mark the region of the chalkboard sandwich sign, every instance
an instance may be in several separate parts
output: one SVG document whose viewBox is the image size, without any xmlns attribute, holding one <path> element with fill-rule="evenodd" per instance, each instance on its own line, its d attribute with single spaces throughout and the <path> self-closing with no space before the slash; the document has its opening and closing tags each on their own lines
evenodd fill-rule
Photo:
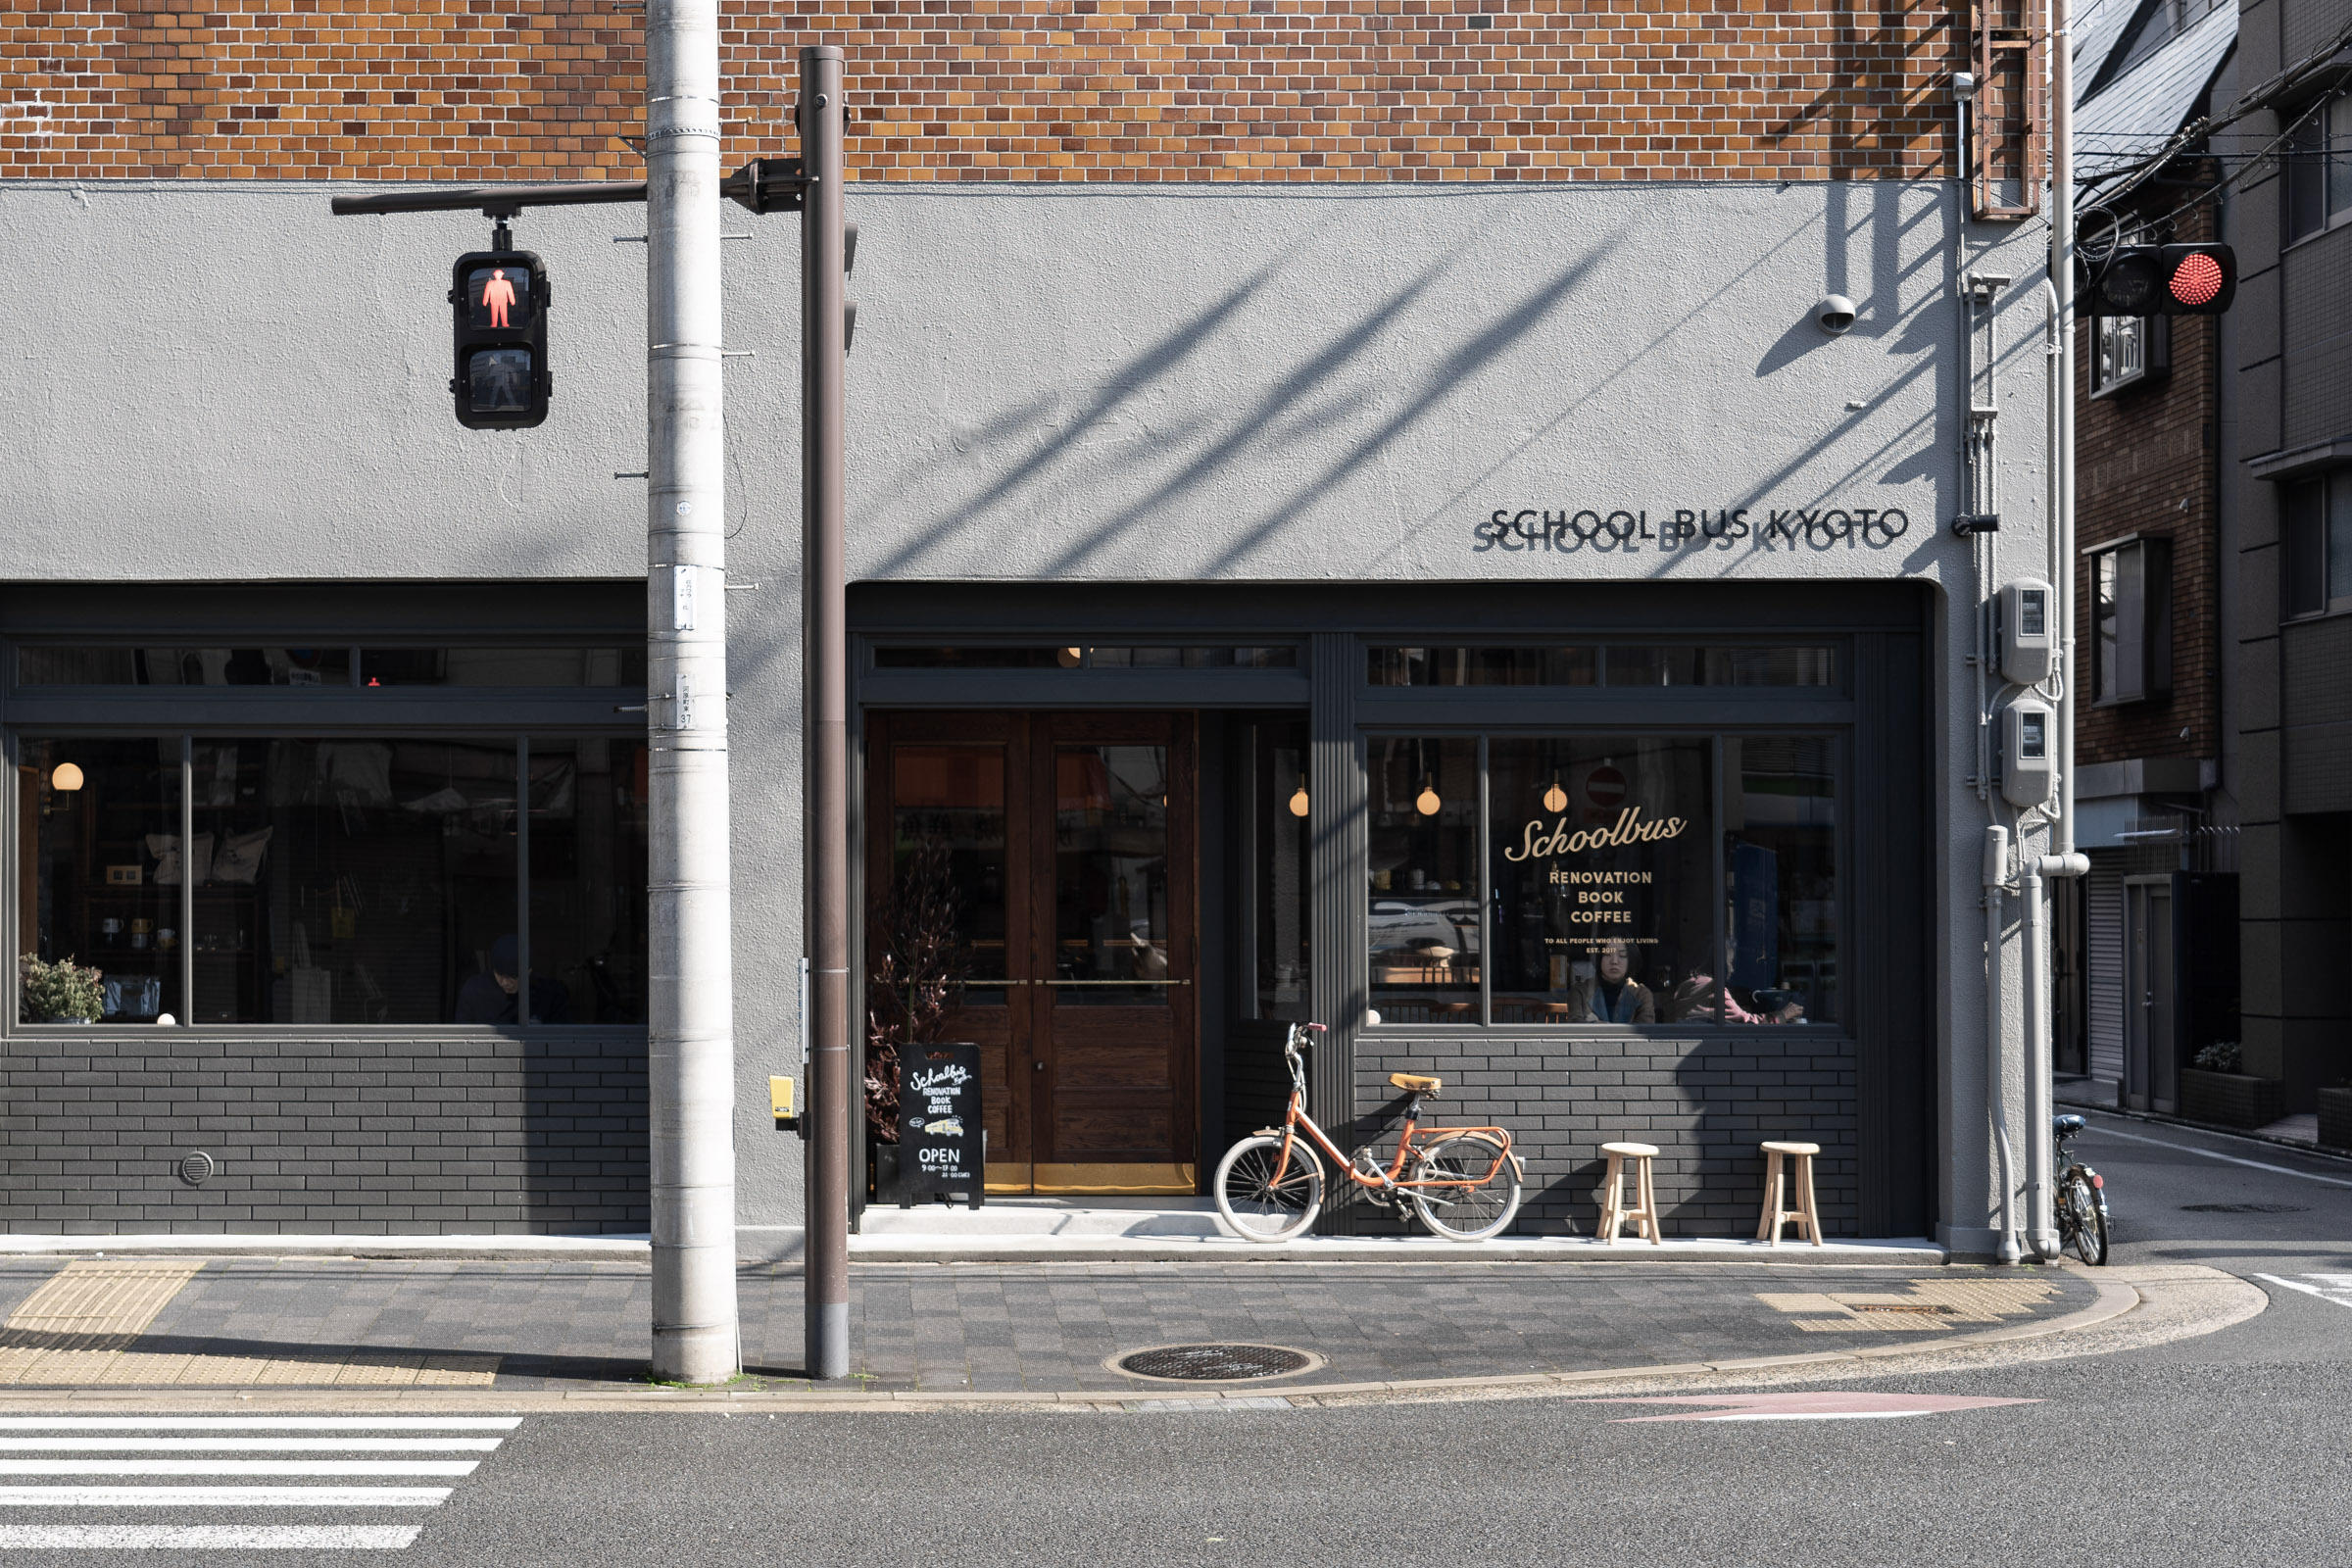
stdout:
<svg viewBox="0 0 2352 1568">
<path fill-rule="evenodd" d="M 980 1078 L 980 1049 L 976 1044 L 956 1043 L 906 1046 L 902 1070 L 898 1165 L 900 1206 L 910 1207 L 919 1200 L 963 1198 L 973 1209 L 983 1205 L 985 1182 L 985 1150 Z"/>
</svg>

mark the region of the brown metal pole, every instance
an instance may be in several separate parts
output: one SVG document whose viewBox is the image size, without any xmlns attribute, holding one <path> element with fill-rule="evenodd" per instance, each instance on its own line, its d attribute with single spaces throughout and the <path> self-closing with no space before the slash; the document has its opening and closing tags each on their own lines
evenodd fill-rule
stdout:
<svg viewBox="0 0 2352 1568">
<path fill-rule="evenodd" d="M 850 1025 L 846 712 L 846 581 L 843 500 L 846 251 L 843 197 L 843 50 L 830 45 L 803 48 L 799 112 L 805 185 L 803 220 L 804 589 L 808 629 L 806 693 L 808 764 L 806 804 L 808 838 L 808 928 L 811 955 L 810 1108 L 813 1118 L 807 1185 L 805 1280 L 807 1369 L 812 1379 L 839 1379 L 849 1374 L 847 1257 L 849 1141 L 854 1129 Z"/>
</svg>

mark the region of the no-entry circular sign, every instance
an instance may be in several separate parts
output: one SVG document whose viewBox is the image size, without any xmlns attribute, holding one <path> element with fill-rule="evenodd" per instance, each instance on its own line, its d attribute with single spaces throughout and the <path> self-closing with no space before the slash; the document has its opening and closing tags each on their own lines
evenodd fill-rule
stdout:
<svg viewBox="0 0 2352 1568">
<path fill-rule="evenodd" d="M 1627 794 L 1627 779 L 1623 773 L 1612 765 L 1604 764 L 1592 770 L 1585 780 L 1585 792 L 1590 802 L 1596 808 L 1607 808 L 1619 806 Z"/>
</svg>

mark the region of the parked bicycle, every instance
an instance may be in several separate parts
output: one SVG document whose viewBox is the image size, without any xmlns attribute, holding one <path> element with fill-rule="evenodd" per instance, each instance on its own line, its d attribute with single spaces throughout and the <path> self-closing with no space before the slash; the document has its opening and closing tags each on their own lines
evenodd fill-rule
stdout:
<svg viewBox="0 0 2352 1568">
<path fill-rule="evenodd" d="M 2068 1147 L 2071 1140 L 2087 1128 L 2085 1117 L 2070 1113 L 2052 1118 L 2058 1176 L 2054 1205 L 2060 1244 L 2089 1265 L 2105 1265 L 2109 1251 L 2109 1217 L 2102 1177 L 2075 1156 Z"/>
<path fill-rule="evenodd" d="M 1370 1146 L 1346 1155 L 1308 1115 L 1302 1047 L 1326 1026 L 1301 1022 L 1291 1027 L 1283 1050 L 1293 1085 L 1283 1127 L 1263 1129 L 1234 1145 L 1218 1166 L 1213 1189 L 1219 1211 L 1238 1236 L 1270 1244 L 1298 1236 L 1311 1227 L 1325 1200 L 1325 1175 L 1317 1148 L 1374 1201 L 1397 1212 L 1409 1207 L 1427 1229 L 1441 1238 L 1467 1242 L 1490 1238 L 1507 1227 L 1521 1202 L 1524 1170 L 1506 1130 L 1494 1126 L 1420 1128 L 1423 1104 L 1443 1093 L 1442 1078 L 1395 1072 L 1389 1082 L 1409 1096 L 1396 1155 L 1385 1166 Z"/>
</svg>

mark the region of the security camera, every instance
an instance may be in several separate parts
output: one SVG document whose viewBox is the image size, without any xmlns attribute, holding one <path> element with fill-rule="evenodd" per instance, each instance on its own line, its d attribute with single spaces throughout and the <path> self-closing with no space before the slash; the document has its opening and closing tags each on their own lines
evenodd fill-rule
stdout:
<svg viewBox="0 0 2352 1568">
<path fill-rule="evenodd" d="M 1856 307 L 1851 300 L 1841 295 L 1833 295 L 1824 299 L 1817 308 L 1817 322 L 1824 332 L 1834 336 L 1843 334 L 1851 328 L 1856 318 Z"/>
</svg>

